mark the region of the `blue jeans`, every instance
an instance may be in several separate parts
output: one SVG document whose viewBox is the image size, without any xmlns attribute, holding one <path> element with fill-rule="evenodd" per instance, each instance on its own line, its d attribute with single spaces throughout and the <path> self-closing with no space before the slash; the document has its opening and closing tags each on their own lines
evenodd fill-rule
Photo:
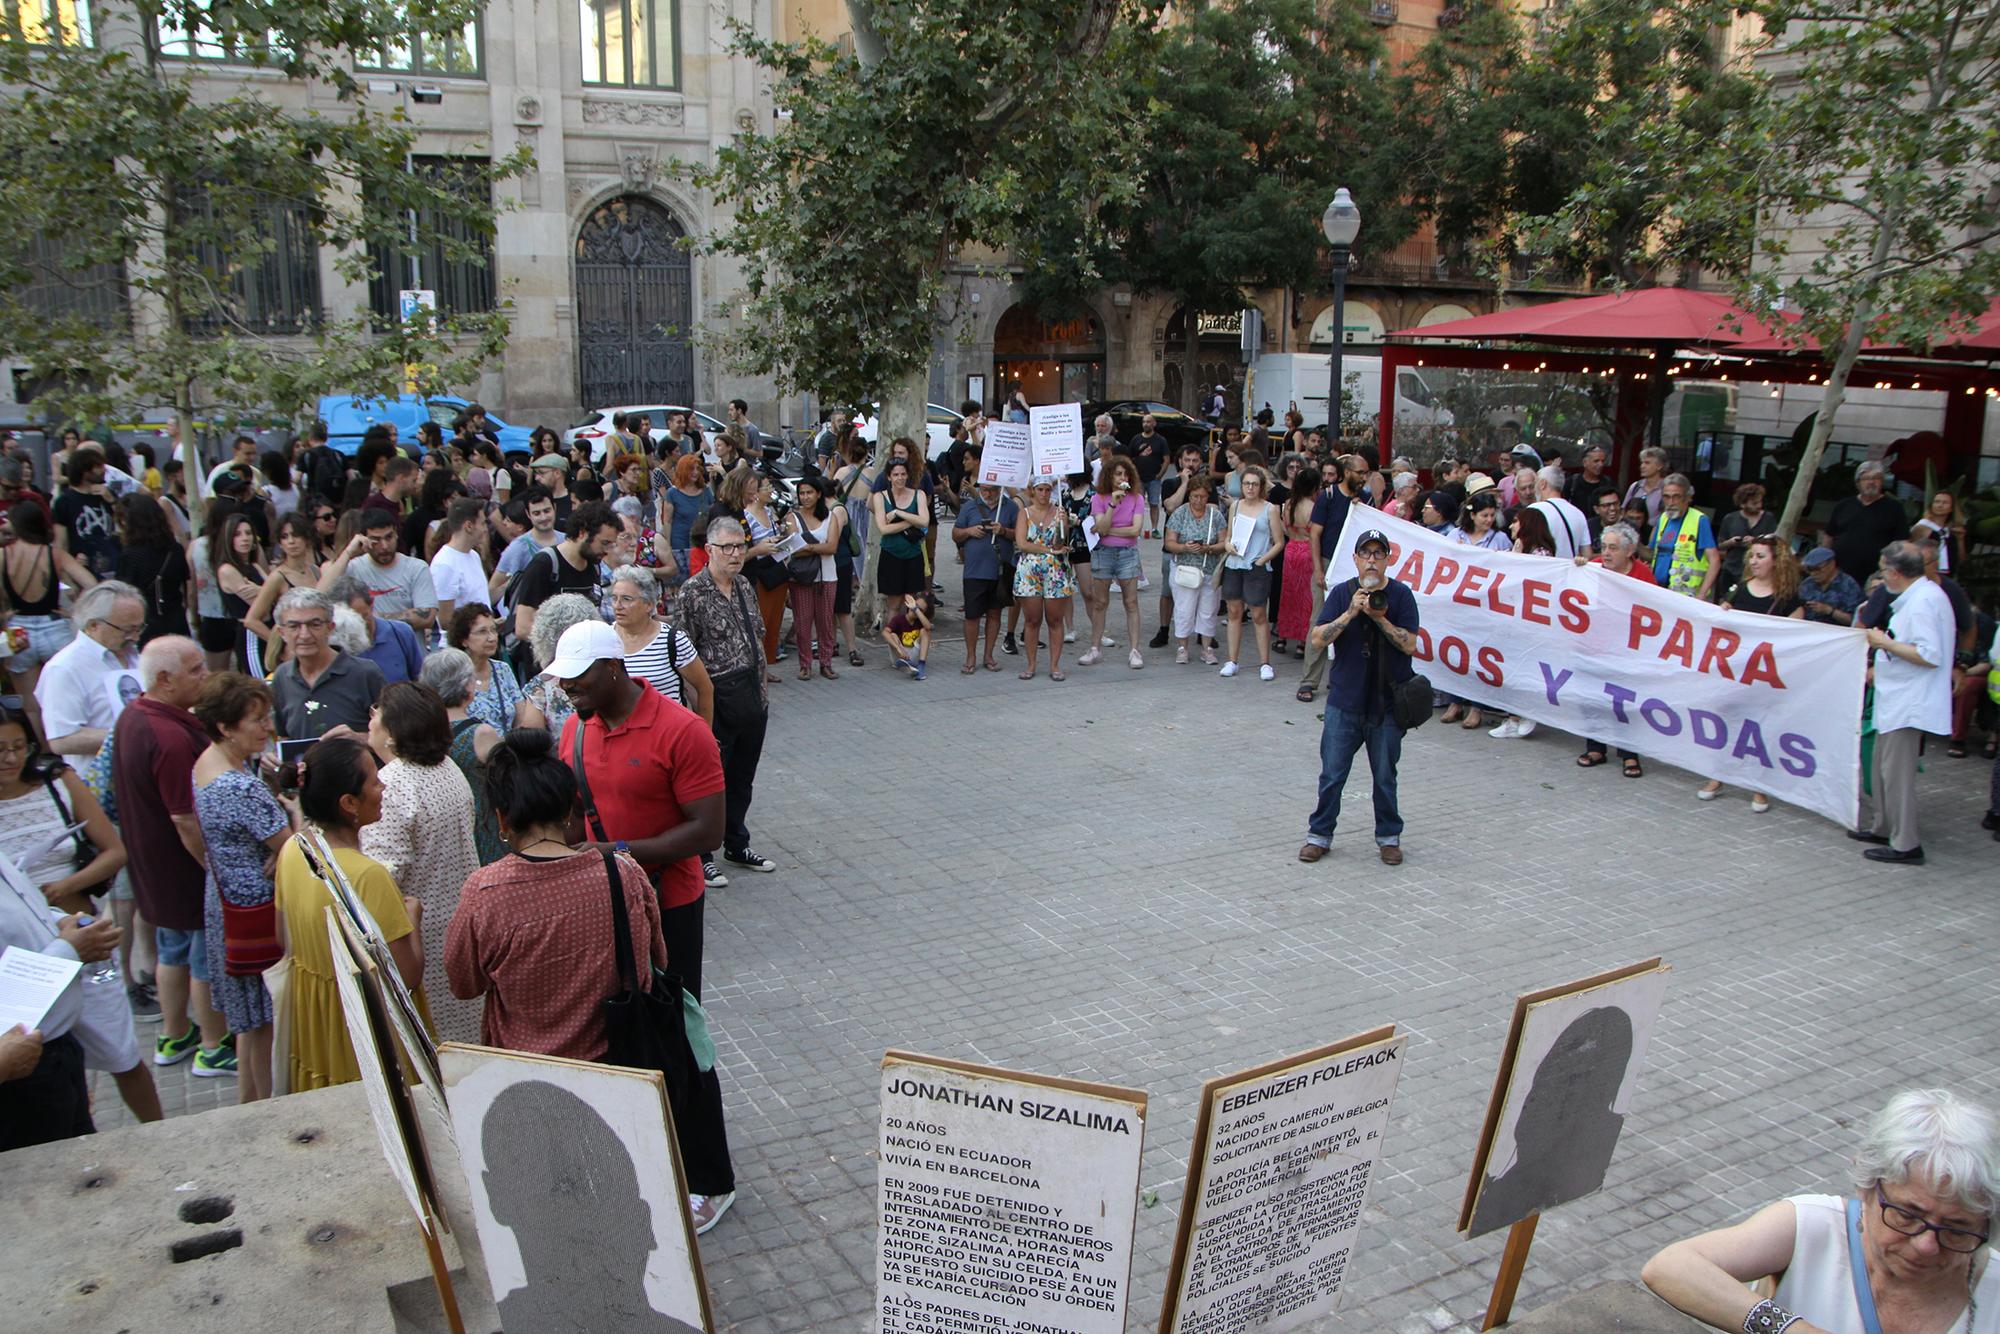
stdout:
<svg viewBox="0 0 2000 1334">
<path fill-rule="evenodd" d="M 1361 712 L 1342 709 L 1330 704 L 1325 710 L 1320 750 L 1321 763 L 1317 803 L 1310 818 L 1306 842 L 1328 848 L 1338 820 L 1343 790 L 1357 753 L 1365 744 L 1371 770 L 1376 842 L 1386 847 L 1399 844 L 1403 823 L 1396 805 L 1396 768 L 1400 755 L 1402 731 L 1388 714 L 1370 723 Z"/>
</svg>

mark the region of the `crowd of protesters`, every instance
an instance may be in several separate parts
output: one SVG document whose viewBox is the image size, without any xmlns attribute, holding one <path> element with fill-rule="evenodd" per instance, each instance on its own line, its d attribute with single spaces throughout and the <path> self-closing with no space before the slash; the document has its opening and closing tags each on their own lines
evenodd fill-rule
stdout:
<svg viewBox="0 0 2000 1334">
<path fill-rule="evenodd" d="M 530 457 L 508 461 L 479 408 L 410 442 L 379 424 L 347 455 L 316 425 L 279 452 L 242 440 L 189 485 L 178 451 L 60 436 L 52 497 L 25 452 L 0 441 L 8 540 L 0 559 L 13 695 L 0 695 L 0 846 L 31 883 L 0 894 L 3 941 L 83 961 L 82 1002 L 50 1012 L 25 1074 L 0 1083 L 0 1149 L 88 1130 L 84 1070 L 104 1070 L 141 1120 L 161 1114 L 148 1067 L 189 1062 L 196 1077 L 236 1077 L 243 1100 L 354 1079 L 323 940 L 308 940 L 326 893 L 293 843 L 302 827 L 320 834 L 371 913 L 437 1036 L 594 1060 L 607 1046 L 599 1002 L 616 988 L 607 879 L 653 956 L 699 996 L 705 891 L 777 866 L 751 843 L 754 786 L 783 663 L 826 682 L 870 663 L 926 681 L 946 599 L 958 596 L 966 676 L 1021 658 L 1021 677 L 1146 666 L 1148 653 L 1270 683 L 1295 662 L 1295 698 L 1324 708 L 1320 795 L 1301 860 L 1325 855 L 1353 757 L 1369 750 L 1381 860 L 1401 862 L 1391 696 L 1406 677 L 1418 612 L 1407 592 L 1372 599 L 1390 543 L 1362 522 L 1355 579 L 1329 590 L 1326 573 L 1351 510 L 1374 508 L 1471 546 L 1583 563 L 1751 613 L 1858 626 L 1874 650 L 1873 822 L 1851 832 L 1877 860 L 1922 861 L 1912 783 L 1924 735 L 1992 756 L 1993 627 L 1952 580 L 1967 558 L 1949 493 L 1930 498 L 1914 527 L 1871 463 L 1804 555 L 1778 537 L 1760 485 L 1744 484 L 1718 519 L 1655 449 L 1621 488 L 1594 447 L 1567 466 L 1524 445 L 1482 464 L 1447 456 L 1422 472 L 1288 422 L 1172 447 L 1149 416 L 1124 440 L 1107 417 L 1090 424 L 1083 471 L 1009 492 L 979 480 L 985 419 L 973 404 L 938 457 L 902 438 L 876 458 L 858 425 L 835 413 L 798 477 L 766 467 L 740 404 L 737 425 L 709 440 L 684 416 L 621 418 L 601 459 L 538 429 Z M 711 1227 L 734 1197 L 717 1087 L 705 1086 L 682 1134 L 699 1227 Z M 1514 741 L 1537 724 L 1441 695 L 1442 721 Z M 313 743 L 295 767 L 275 764 L 274 741 Z M 293 979 L 276 1002 L 263 974 L 288 958 Z M 860 588 L 876 594 L 880 624 L 856 625 Z M 1586 738 L 1578 766 L 1607 764 L 1607 745 Z M 2000 762 L 1987 824 L 2000 838 Z M 1641 757 L 1621 750 L 1620 773 L 1642 777 Z M 136 1026 L 161 1025 L 148 1054 Z"/>
</svg>

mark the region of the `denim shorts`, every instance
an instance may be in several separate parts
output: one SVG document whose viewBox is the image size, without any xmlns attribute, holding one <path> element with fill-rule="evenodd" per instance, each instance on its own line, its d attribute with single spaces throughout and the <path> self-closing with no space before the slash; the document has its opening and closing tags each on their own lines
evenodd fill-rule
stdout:
<svg viewBox="0 0 2000 1334">
<path fill-rule="evenodd" d="M 158 964 L 171 967 L 187 966 L 193 980 L 206 983 L 210 980 L 208 962 L 205 947 L 205 932 L 201 930 L 185 931 L 164 927 L 157 927 Z"/>
<path fill-rule="evenodd" d="M 1141 567 L 1138 548 L 1134 546 L 1109 546 L 1100 544 L 1091 557 L 1091 572 L 1094 578 L 1104 582 L 1127 580 L 1137 580 Z"/>
<path fill-rule="evenodd" d="M 5 663 L 9 670 L 19 672 L 41 667 L 76 637 L 74 625 L 66 617 L 57 615 L 18 615 L 11 620 L 10 627 L 25 632 L 28 643 L 21 651 L 10 656 Z"/>
<path fill-rule="evenodd" d="M 1221 595 L 1225 602 L 1244 602 L 1250 606 L 1261 607 L 1268 603 L 1273 579 L 1270 566 L 1256 566 L 1248 569 L 1225 567 L 1222 572 Z"/>
<path fill-rule="evenodd" d="M 1163 477 L 1157 476 L 1145 485 L 1149 505 L 1156 510 L 1161 507 L 1163 494 Z"/>
</svg>

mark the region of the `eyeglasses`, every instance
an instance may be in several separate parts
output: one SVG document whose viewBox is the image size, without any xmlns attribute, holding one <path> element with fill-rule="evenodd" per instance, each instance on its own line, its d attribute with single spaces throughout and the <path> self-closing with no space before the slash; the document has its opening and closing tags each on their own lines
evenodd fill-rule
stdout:
<svg viewBox="0 0 2000 1334">
<path fill-rule="evenodd" d="M 721 554 L 739 554 L 747 551 L 747 543 L 737 542 L 739 543 L 712 543 L 708 544 L 711 551 Z"/>
<path fill-rule="evenodd" d="M 30 752 L 35 748 L 28 742 L 24 740 L 17 742 L 0 744 L 0 757 L 9 757 L 17 755 L 23 755 Z"/>
<path fill-rule="evenodd" d="M 330 625 L 330 621 L 323 617 L 316 617 L 304 620 L 288 620 L 280 623 L 280 628 L 288 631 L 311 630 L 324 630 Z"/>
<path fill-rule="evenodd" d="M 103 623 L 109 625 L 126 638 L 130 639 L 138 636 L 144 631 L 145 625 L 143 620 L 135 625 L 126 625 L 110 619 L 106 618 Z"/>
<path fill-rule="evenodd" d="M 608 601 L 615 607 L 638 605 L 643 605 L 651 600 L 640 595 L 634 594 L 612 594 Z"/>
<path fill-rule="evenodd" d="M 1878 1184 L 1876 1189 L 1883 1220 L 1890 1229 L 1905 1236 L 1917 1237 L 1928 1231 L 1936 1233 L 1939 1244 L 1943 1249 L 1961 1254 L 1974 1252 L 1988 1241 L 1988 1235 L 1967 1230 L 1931 1223 L 1919 1214 L 1894 1204 Z"/>
</svg>

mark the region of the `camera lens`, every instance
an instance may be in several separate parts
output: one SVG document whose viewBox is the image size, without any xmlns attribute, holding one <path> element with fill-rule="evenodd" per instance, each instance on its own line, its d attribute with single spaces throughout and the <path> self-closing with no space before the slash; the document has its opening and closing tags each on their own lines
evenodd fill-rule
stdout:
<svg viewBox="0 0 2000 1334">
<path fill-rule="evenodd" d="M 1377 589 L 1369 593 L 1369 602 L 1371 607 L 1378 610 L 1386 609 L 1388 596 L 1385 589 Z"/>
</svg>

